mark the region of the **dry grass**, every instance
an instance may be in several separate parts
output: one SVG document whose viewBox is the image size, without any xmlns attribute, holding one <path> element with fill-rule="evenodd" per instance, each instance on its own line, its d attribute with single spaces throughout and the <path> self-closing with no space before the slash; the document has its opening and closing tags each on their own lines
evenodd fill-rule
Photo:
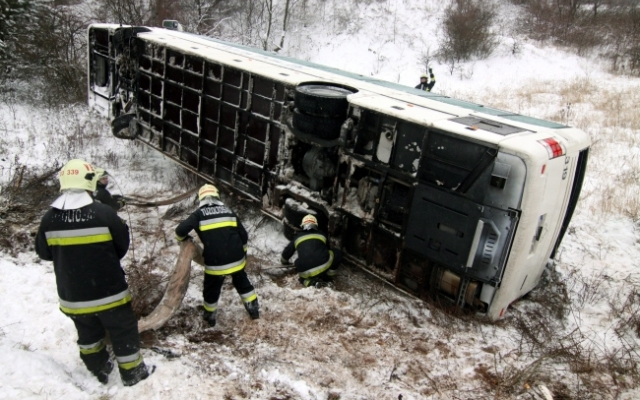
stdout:
<svg viewBox="0 0 640 400">
<path fill-rule="evenodd" d="M 622 391 L 635 387 L 640 383 L 640 373 L 637 366 L 640 361 L 640 345 L 637 340 L 640 307 L 636 306 L 638 294 L 632 285 L 628 295 L 619 300 L 608 286 L 609 279 L 604 273 L 589 277 L 583 276 L 577 267 L 564 276 L 553 274 L 547 284 L 531 293 L 528 300 L 512 311 L 514 316 L 510 323 L 515 329 L 518 346 L 508 357 L 497 356 L 494 367 L 484 366 L 476 370 L 477 375 L 496 393 L 502 395 L 520 394 L 533 382 L 544 382 L 554 392 L 555 398 L 580 399 L 611 398 Z M 605 303 L 610 304 L 610 313 L 617 318 L 612 337 L 603 338 L 584 328 L 581 315 L 584 308 Z M 561 300 L 557 296 L 558 292 L 563 294 Z"/>
<path fill-rule="evenodd" d="M 620 393 L 639 384 L 640 348 L 638 344 L 640 312 L 637 282 L 625 282 L 622 295 L 612 294 L 611 279 L 605 270 L 591 276 L 585 275 L 580 267 L 568 265 L 564 276 L 551 272 L 542 288 L 533 292 L 527 297 L 535 306 L 529 306 L 527 301 L 520 304 L 511 323 L 517 332 L 519 350 L 510 357 L 496 356 L 496 363 L 479 365 L 476 369 L 476 376 L 498 399 L 525 393 L 524 385 L 531 387 L 531 381 L 545 382 L 557 398 L 585 399 L 614 398 Z M 578 209 L 604 220 L 628 218 L 636 224 L 640 219 L 640 169 L 637 131 L 640 127 L 640 117 L 637 112 L 638 87 L 602 88 L 586 78 L 566 83 L 549 83 L 541 86 L 538 82 L 524 86 L 517 92 L 489 93 L 483 101 L 499 108 L 513 109 L 513 103 L 518 106 L 517 112 L 536 114 L 540 117 L 574 125 L 588 133 L 592 140 L 587 177 Z M 606 339 L 598 338 L 591 332 L 582 330 L 582 313 L 585 308 L 608 302 L 616 326 Z M 586 242 L 578 241 L 586 257 L 606 264 L 611 249 L 603 241 L 594 240 Z M 518 363 L 512 362 L 514 354 Z M 544 86 L 546 94 L 539 90 Z"/>
<path fill-rule="evenodd" d="M 637 111 L 637 105 L 640 101 L 640 89 L 637 85 L 611 86 L 602 88 L 600 82 L 585 76 L 568 82 L 537 81 L 525 82 L 516 91 L 506 90 L 487 91 L 476 95 L 472 100 L 498 108 L 535 116 L 574 126 L 584 131 L 591 137 L 592 145 L 590 150 L 587 177 L 583 190 L 579 209 L 584 209 L 594 215 L 602 215 L 605 219 L 615 215 L 625 215 L 635 221 L 640 221 L 640 164 L 638 160 L 640 156 L 640 137 L 636 134 L 640 128 L 640 115 Z M 454 97 L 470 97 L 463 94 L 455 93 Z"/>
</svg>

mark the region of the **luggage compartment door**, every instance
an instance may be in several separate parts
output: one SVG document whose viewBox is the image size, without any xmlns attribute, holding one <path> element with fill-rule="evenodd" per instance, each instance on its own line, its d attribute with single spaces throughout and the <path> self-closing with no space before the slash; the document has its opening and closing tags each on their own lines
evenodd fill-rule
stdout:
<svg viewBox="0 0 640 400">
<path fill-rule="evenodd" d="M 449 193 L 434 187 L 420 184 L 415 189 L 405 236 L 406 247 L 458 273 L 495 285 L 500 282 L 520 212 L 513 210 L 503 210 L 476 203 L 464 197 Z"/>
</svg>

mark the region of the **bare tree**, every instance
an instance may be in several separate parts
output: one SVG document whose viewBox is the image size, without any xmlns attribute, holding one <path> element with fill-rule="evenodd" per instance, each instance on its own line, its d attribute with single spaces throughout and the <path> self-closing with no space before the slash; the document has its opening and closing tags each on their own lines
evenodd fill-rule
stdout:
<svg viewBox="0 0 640 400">
<path fill-rule="evenodd" d="M 42 100 L 52 106 L 84 101 L 86 97 L 86 27 L 89 22 L 75 13 L 70 8 L 62 6 L 57 7 L 46 4 L 40 4 L 31 17 L 30 23 L 23 26 L 20 35 L 20 46 L 16 46 L 15 53 L 16 59 L 21 61 L 15 65 L 19 71 L 19 78 L 32 82 L 33 100 Z"/>
<path fill-rule="evenodd" d="M 149 22 L 150 13 L 149 2 L 142 0 L 104 0 L 96 11 L 95 13 L 105 22 L 113 22 L 125 25 L 143 25 Z"/>
<path fill-rule="evenodd" d="M 266 50 L 279 51 L 284 45 L 285 36 L 292 17 L 291 12 L 294 2 L 290 0 L 238 0 L 234 3 L 239 6 L 220 25 L 218 30 L 221 36 L 226 39 Z"/>
<path fill-rule="evenodd" d="M 431 63 L 432 58 L 433 56 L 431 53 L 431 48 L 427 47 L 426 51 L 422 52 L 420 55 L 419 62 L 418 62 L 421 68 L 424 72 L 427 72 Z"/>
<path fill-rule="evenodd" d="M 220 23 L 226 19 L 231 17 L 240 9 L 235 1 L 225 0 L 187 0 L 181 3 L 181 7 L 175 17 L 184 27 L 186 31 L 206 35 L 211 35 L 217 33 L 217 29 Z"/>
<path fill-rule="evenodd" d="M 35 8 L 34 4 L 30 1 L 8 0 L 0 0 L 0 92 L 4 92 L 6 82 L 8 81 L 15 71 L 15 49 L 20 46 L 21 37 L 24 33 L 22 27 L 31 18 Z"/>
<path fill-rule="evenodd" d="M 264 8 L 266 12 L 266 33 L 262 41 L 262 46 L 263 50 L 268 50 L 268 44 L 270 39 L 272 23 L 273 23 L 273 0 L 264 0 Z"/>
<path fill-rule="evenodd" d="M 278 46 L 275 51 L 279 51 L 284 45 L 285 36 L 287 31 L 287 25 L 289 14 L 290 8 L 290 0 L 286 0 L 284 11 L 283 24 L 282 32 L 280 41 Z"/>
</svg>

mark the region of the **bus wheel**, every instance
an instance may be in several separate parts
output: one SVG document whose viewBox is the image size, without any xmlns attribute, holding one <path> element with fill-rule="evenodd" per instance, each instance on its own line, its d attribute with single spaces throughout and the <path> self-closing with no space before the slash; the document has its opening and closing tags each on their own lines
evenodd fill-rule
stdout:
<svg viewBox="0 0 640 400">
<path fill-rule="evenodd" d="M 124 114 L 113 119 L 111 123 L 112 131 L 114 136 L 120 139 L 135 139 L 137 135 L 136 125 L 135 114 Z"/>
<path fill-rule="evenodd" d="M 298 109 L 294 109 L 292 121 L 293 127 L 300 131 L 300 132 L 312 135 L 320 139 L 327 140 L 337 139 L 340 135 L 341 127 L 344 121 L 344 118 L 335 118 L 321 117 L 300 112 Z"/>
<path fill-rule="evenodd" d="M 345 119 L 348 107 L 347 96 L 358 91 L 351 88 L 322 83 L 307 83 L 296 87 L 295 92 L 295 106 L 299 109 L 301 113 L 322 117 L 336 117 Z"/>
</svg>

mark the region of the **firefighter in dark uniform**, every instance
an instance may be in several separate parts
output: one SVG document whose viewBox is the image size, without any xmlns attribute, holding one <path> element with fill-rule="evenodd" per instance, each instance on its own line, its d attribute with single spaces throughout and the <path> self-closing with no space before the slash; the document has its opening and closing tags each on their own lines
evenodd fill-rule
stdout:
<svg viewBox="0 0 640 400">
<path fill-rule="evenodd" d="M 178 241 L 188 240 L 190 231 L 195 230 L 203 245 L 203 255 L 205 266 L 204 286 L 203 290 L 204 306 L 203 318 L 213 327 L 216 323 L 218 302 L 225 277 L 230 275 L 234 286 L 251 318 L 259 319 L 259 305 L 257 295 L 245 271 L 248 235 L 240 220 L 234 212 L 221 202 L 217 188 L 209 184 L 204 184 L 199 191 L 199 208 L 175 228 L 175 234 Z"/>
<path fill-rule="evenodd" d="M 62 195 L 56 199 L 43 217 L 36 238 L 35 249 L 41 259 L 53 262 L 61 311 L 72 319 L 77 329 L 80 357 L 87 367 L 101 382 L 106 384 L 113 365 L 106 347 L 106 335 L 108 332 L 124 386 L 131 386 L 148 377 L 151 371 L 145 364 L 141 355 L 137 319 L 131 307 L 131 297 L 120 260 L 128 251 L 130 240 L 128 227 L 111 207 L 94 201 L 90 194 L 94 191 L 97 179 L 96 172 L 90 164 L 82 160 L 75 159 L 68 162 L 60 172 L 59 177 Z"/>
<path fill-rule="evenodd" d="M 124 198 L 119 195 L 112 195 L 107 189 L 109 182 L 109 176 L 107 172 L 101 169 L 96 168 L 96 173 L 98 177 L 98 183 L 97 181 L 96 189 L 93 193 L 94 199 L 113 208 L 116 211 L 120 210 L 125 204 Z"/>
<path fill-rule="evenodd" d="M 429 75 L 425 74 L 422 74 L 420 78 L 420 83 L 414 88 L 430 92 L 434 86 L 436 82 L 434 74 L 431 67 L 427 70 L 429 71 Z"/>
<path fill-rule="evenodd" d="M 294 264 L 299 277 L 299 281 L 306 287 L 311 286 L 321 287 L 332 281 L 341 262 L 342 258 L 342 254 L 340 250 L 328 248 L 326 235 L 318 229 L 317 219 L 313 215 L 309 214 L 304 217 L 301 224 L 302 231 L 296 235 L 292 241 L 286 246 L 281 255 L 281 262 L 284 266 L 290 264 L 289 260 L 297 250 L 298 256 Z"/>
</svg>

